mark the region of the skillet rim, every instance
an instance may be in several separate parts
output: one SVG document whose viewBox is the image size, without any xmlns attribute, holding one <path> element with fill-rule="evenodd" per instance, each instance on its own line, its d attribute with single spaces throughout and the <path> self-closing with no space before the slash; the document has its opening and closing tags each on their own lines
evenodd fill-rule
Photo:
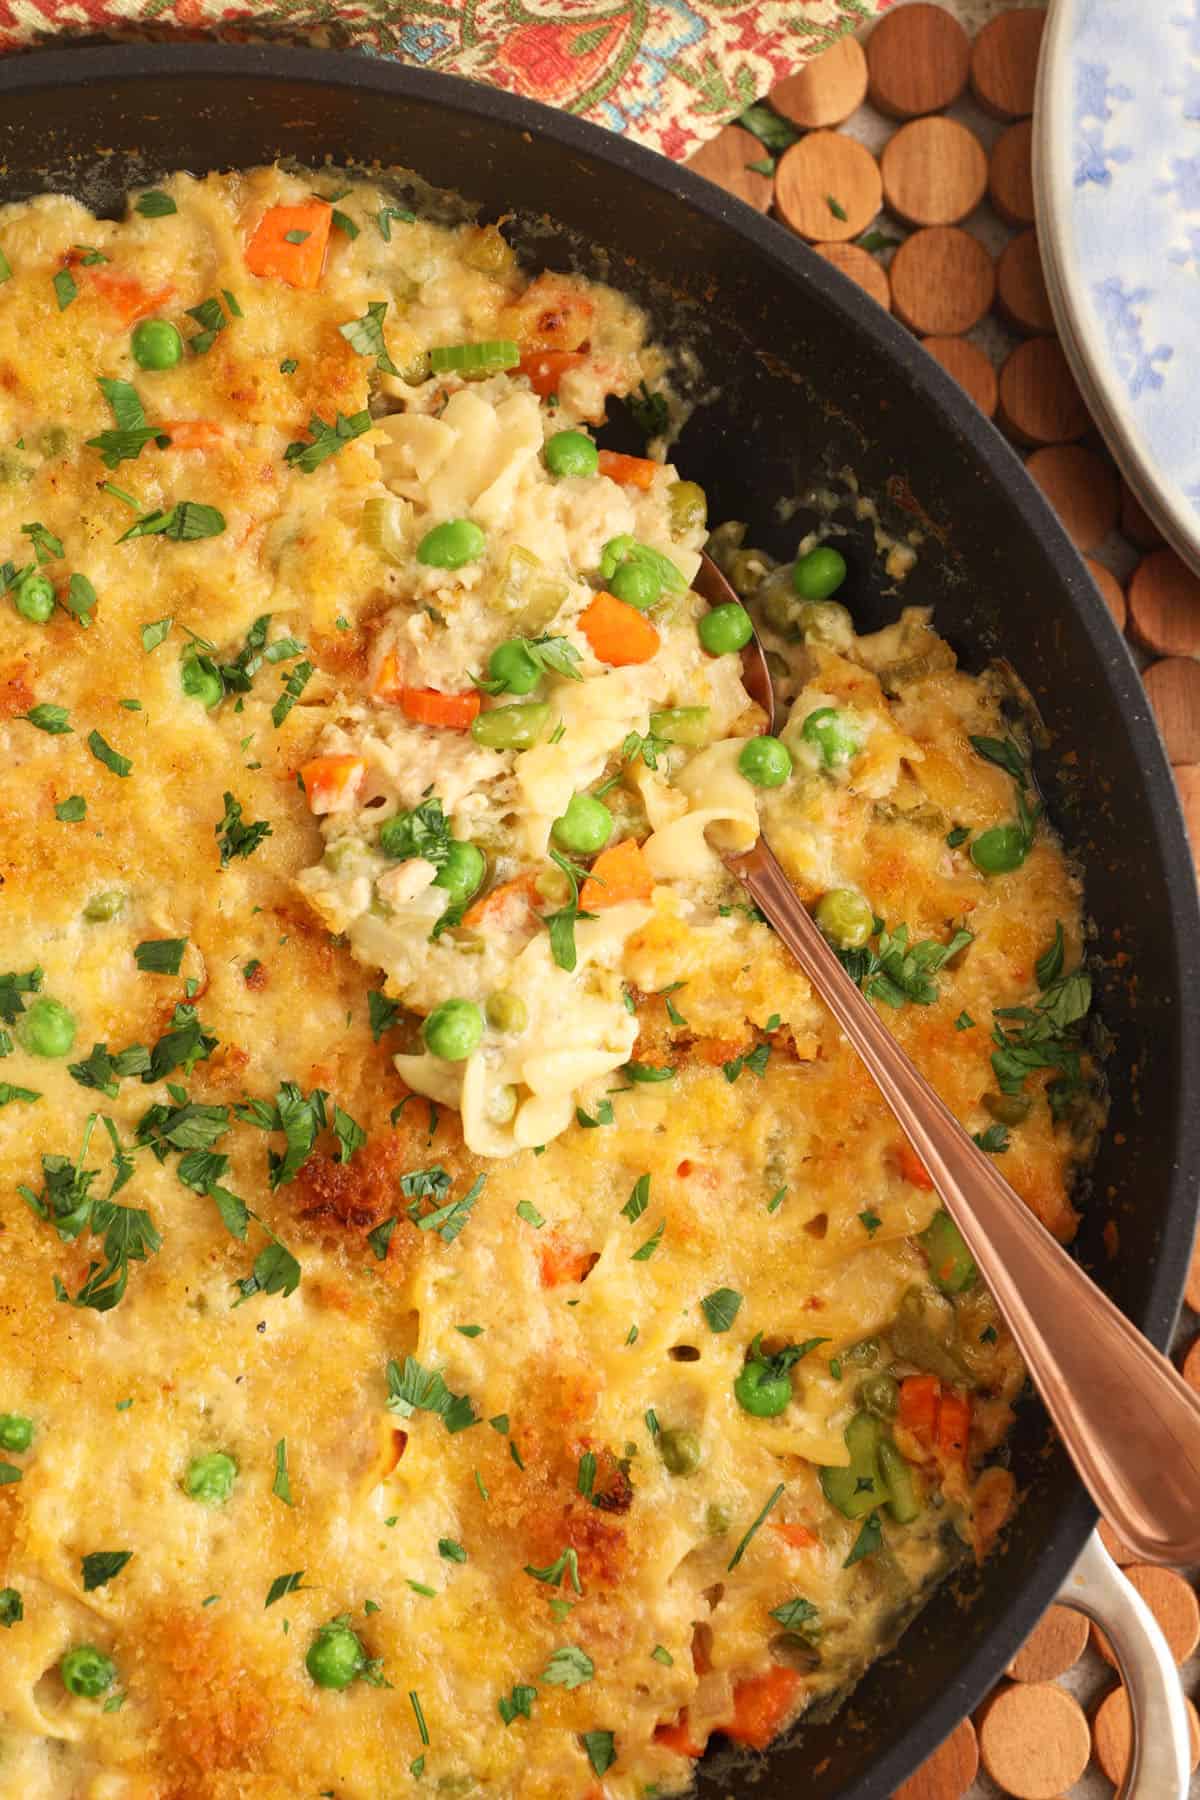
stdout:
<svg viewBox="0 0 1200 1800">
<path fill-rule="evenodd" d="M 894 318 L 799 239 L 687 168 L 589 121 L 487 85 L 355 52 L 278 46 L 154 42 L 33 51 L 0 60 L 0 97 L 47 88 L 71 89 L 90 84 L 220 78 L 247 83 L 263 79 L 435 103 L 457 116 L 489 120 L 555 143 L 676 199 L 774 265 L 789 282 L 808 288 L 949 421 L 973 461 L 1017 509 L 1036 544 L 1058 575 L 1059 593 L 1083 630 L 1099 678 L 1107 683 L 1126 723 L 1128 744 L 1145 778 L 1150 833 L 1162 856 L 1178 1004 L 1174 1020 L 1179 1055 L 1177 1122 L 1171 1165 L 1145 1299 L 1135 1323 L 1159 1349 L 1166 1348 L 1180 1310 L 1196 1223 L 1193 1171 L 1200 1167 L 1200 1032 L 1186 1030 L 1186 998 L 1200 983 L 1200 896 L 1174 778 L 1136 666 L 1106 607 L 1092 605 L 1093 584 L 1076 550 L 1016 454 L 954 381 Z M 839 1791 L 843 1800 L 885 1800 L 988 1693 L 1064 1582 L 1098 1514 L 1078 1480 L 1053 1533 L 1033 1558 L 1028 1575 L 946 1689 L 878 1760 Z M 785 1772 L 788 1757 L 802 1752 L 803 1736 L 772 1753 L 768 1773 Z M 735 1778 L 722 1757 L 722 1785 Z"/>
</svg>

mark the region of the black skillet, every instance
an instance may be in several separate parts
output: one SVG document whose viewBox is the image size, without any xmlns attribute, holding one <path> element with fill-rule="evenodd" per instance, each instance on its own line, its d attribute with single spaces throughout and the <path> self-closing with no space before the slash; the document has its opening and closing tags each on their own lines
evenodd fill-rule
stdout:
<svg viewBox="0 0 1200 1800">
<path fill-rule="evenodd" d="M 1192 865 L 1167 763 L 1136 670 L 1080 560 L 1010 449 L 930 357 L 870 299 L 780 228 L 670 162 L 569 117 L 474 84 L 339 53 L 187 45 L 109 48 L 11 58 L 0 64 L 0 201 L 64 187 L 101 210 L 121 209 L 124 187 L 181 167 L 197 172 L 287 158 L 407 167 L 479 204 L 485 217 L 515 214 L 508 234 L 535 264 L 583 268 L 646 301 L 669 340 L 686 340 L 702 360 L 704 397 L 675 450 L 676 463 L 709 491 L 711 517 L 749 519 L 751 540 L 783 551 L 795 544 L 805 513 L 781 525 L 773 504 L 848 466 L 891 525 L 927 534 L 903 600 L 934 603 L 940 627 L 973 668 L 1002 650 L 1028 683 L 1054 736 L 1037 769 L 1054 819 L 1086 870 L 1102 1018 L 1112 1035 L 1110 1128 L 1096 1164 L 1078 1252 L 1157 1346 L 1165 1345 L 1181 1296 L 1193 1231 L 1200 1152 L 1200 1036 L 1187 1022 L 1200 979 L 1200 924 Z M 943 1589 L 832 1722 L 808 1725 L 754 1766 L 704 1765 L 701 1793 L 755 1792 L 764 1800 L 883 1800 L 987 1691 L 1058 1588 L 1095 1516 L 1033 1400 L 1014 1434 L 1014 1466 L 1028 1496 L 999 1553 Z M 896 614 L 897 597 L 883 590 L 868 523 L 853 523 L 849 597 L 859 624 L 871 628 Z M 1120 1251 L 1110 1260 L 1101 1242 L 1105 1223 L 1116 1224 Z"/>
</svg>

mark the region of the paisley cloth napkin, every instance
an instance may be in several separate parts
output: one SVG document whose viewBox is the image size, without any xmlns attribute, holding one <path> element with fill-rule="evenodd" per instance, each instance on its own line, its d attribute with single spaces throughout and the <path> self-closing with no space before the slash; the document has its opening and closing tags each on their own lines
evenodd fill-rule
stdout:
<svg viewBox="0 0 1200 1800">
<path fill-rule="evenodd" d="M 0 0 L 0 52 L 63 46 L 68 41 L 107 39 L 199 39 L 310 44 L 357 49 L 476 79 L 564 108 L 682 161 L 731 118 L 843 33 L 885 9 L 888 0 L 461 0 Z"/>
</svg>

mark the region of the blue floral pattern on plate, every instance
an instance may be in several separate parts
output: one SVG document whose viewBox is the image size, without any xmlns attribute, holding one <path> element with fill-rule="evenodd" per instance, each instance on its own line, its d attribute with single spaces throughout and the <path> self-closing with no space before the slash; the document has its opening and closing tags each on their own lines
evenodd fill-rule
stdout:
<svg viewBox="0 0 1200 1800">
<path fill-rule="evenodd" d="M 1050 15 L 1039 85 L 1035 166 L 1040 238 L 1047 278 L 1065 348 L 1100 427 L 1142 501 L 1186 558 L 1200 569 L 1200 145 L 1200 0 L 1058 0 Z"/>
</svg>

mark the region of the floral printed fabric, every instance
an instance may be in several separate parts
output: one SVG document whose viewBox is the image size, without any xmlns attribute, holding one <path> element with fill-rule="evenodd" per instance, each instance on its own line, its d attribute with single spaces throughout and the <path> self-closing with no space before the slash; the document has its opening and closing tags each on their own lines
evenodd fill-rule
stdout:
<svg viewBox="0 0 1200 1800">
<path fill-rule="evenodd" d="M 367 50 L 421 66 L 471 77 L 578 114 L 682 160 L 747 105 L 838 37 L 881 11 L 889 0 L 341 0 L 53 0 L 0 0 L 0 51 L 48 47 L 61 38 L 194 37 L 318 44 Z"/>
</svg>

